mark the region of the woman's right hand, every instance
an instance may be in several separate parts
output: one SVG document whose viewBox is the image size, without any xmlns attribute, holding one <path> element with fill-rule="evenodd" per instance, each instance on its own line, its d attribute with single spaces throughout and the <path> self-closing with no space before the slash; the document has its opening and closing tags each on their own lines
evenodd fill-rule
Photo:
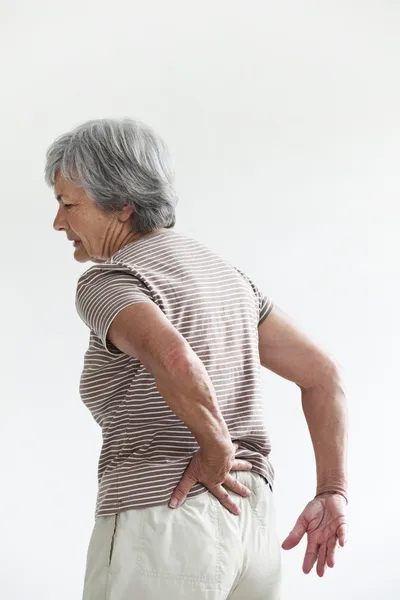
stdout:
<svg viewBox="0 0 400 600">
<path fill-rule="evenodd" d="M 243 497 L 247 497 L 251 494 L 250 490 L 231 475 L 231 471 L 250 471 L 253 467 L 248 461 L 234 458 L 238 447 L 236 443 L 227 448 L 210 448 L 208 449 L 202 448 L 194 455 L 183 476 L 180 482 L 173 492 L 169 505 L 172 508 L 177 508 L 181 506 L 186 499 L 189 492 L 198 482 L 202 483 L 221 503 L 226 508 L 234 515 L 240 515 L 240 510 L 229 494 L 227 489 Z"/>
</svg>

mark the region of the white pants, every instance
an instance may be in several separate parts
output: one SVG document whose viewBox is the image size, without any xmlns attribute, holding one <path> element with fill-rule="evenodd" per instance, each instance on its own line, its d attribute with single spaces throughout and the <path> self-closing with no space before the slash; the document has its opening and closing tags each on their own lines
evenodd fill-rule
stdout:
<svg viewBox="0 0 400 600">
<path fill-rule="evenodd" d="M 276 530 L 273 493 L 263 478 L 250 472 L 234 472 L 234 476 L 253 491 L 249 498 L 242 498 L 230 492 L 241 507 L 240 517 L 231 514 L 209 492 L 186 501 L 182 507 L 172 510 L 167 505 L 122 512 L 117 515 L 97 518 L 89 546 L 83 600 L 280 600 L 280 546 Z"/>
</svg>

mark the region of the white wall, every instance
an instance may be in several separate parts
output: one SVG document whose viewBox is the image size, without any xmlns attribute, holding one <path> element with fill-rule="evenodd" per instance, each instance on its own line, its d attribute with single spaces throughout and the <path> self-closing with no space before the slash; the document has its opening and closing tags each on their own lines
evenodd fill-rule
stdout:
<svg viewBox="0 0 400 600">
<path fill-rule="evenodd" d="M 191 1 L 68 0 L 64 2 L 9 0 L 1 5 L 2 115 L 1 149 L 2 189 L 2 341 L 0 552 L 2 596 L 8 600 L 69 600 L 80 597 L 86 550 L 93 522 L 100 432 L 78 397 L 78 382 L 88 335 L 74 311 L 75 281 L 83 268 L 73 262 L 71 246 L 51 229 L 56 204 L 42 180 L 45 149 L 55 137 L 88 118 L 128 115 L 146 121 L 163 134 L 176 158 L 180 202 L 178 229 L 199 238 L 245 270 L 341 362 L 346 372 L 351 418 L 351 533 L 348 547 L 340 552 L 338 566 L 321 581 L 314 573 L 306 577 L 300 572 L 304 547 L 284 555 L 286 599 L 365 600 L 395 600 L 400 594 L 398 561 L 399 493 L 398 449 L 399 277 L 400 35 L 400 4 L 386 0 L 369 0 Z M 276 494 L 281 538 L 285 537 L 314 491 L 314 459 L 296 387 L 267 372 L 264 376 L 266 412 L 274 446 L 273 459 L 277 474 Z"/>
</svg>

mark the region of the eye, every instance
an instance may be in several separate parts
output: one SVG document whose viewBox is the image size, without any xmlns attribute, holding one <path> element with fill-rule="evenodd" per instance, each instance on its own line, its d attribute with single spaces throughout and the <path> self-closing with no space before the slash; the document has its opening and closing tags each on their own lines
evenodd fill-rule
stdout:
<svg viewBox="0 0 400 600">
<path fill-rule="evenodd" d="M 71 208 L 73 205 L 71 204 L 63 204 L 64 208 L 68 209 L 67 210 Z"/>
</svg>

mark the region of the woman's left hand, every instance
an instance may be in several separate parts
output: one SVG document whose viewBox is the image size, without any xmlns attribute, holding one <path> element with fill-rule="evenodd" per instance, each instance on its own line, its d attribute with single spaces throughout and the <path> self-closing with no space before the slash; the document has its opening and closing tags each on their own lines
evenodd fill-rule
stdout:
<svg viewBox="0 0 400 600">
<path fill-rule="evenodd" d="M 342 548 L 346 544 L 348 528 L 346 516 L 346 501 L 340 494 L 324 494 L 317 497 L 310 502 L 298 519 L 294 528 L 282 545 L 283 550 L 290 550 L 299 544 L 305 533 L 307 533 L 308 541 L 306 552 L 303 564 L 303 572 L 308 574 L 317 561 L 317 573 L 321 578 L 326 570 L 326 566 L 333 568 L 336 560 L 337 542 Z"/>
</svg>

